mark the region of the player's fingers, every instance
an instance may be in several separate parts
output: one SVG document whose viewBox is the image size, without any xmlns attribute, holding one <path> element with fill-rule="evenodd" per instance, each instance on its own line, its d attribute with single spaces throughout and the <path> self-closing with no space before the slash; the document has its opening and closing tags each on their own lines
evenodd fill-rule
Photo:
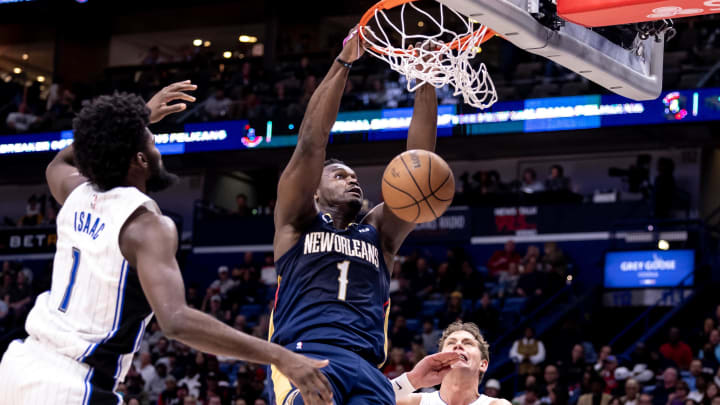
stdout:
<svg viewBox="0 0 720 405">
<path fill-rule="evenodd" d="M 459 353 L 453 352 L 442 352 L 432 355 L 433 360 L 440 361 L 438 362 L 455 361 L 461 359 L 461 355 Z"/>
<path fill-rule="evenodd" d="M 175 100 L 184 100 L 189 102 L 193 102 L 196 101 L 196 98 L 188 94 L 181 92 L 169 92 L 166 96 L 166 100 L 170 101 Z"/>
<path fill-rule="evenodd" d="M 323 368 L 327 366 L 329 364 L 329 360 L 325 359 L 326 360 L 320 360 L 310 359 L 311 365 L 316 368 Z"/>
<path fill-rule="evenodd" d="M 177 103 L 179 104 L 175 104 L 162 107 L 159 110 L 161 114 L 166 115 L 180 112 L 186 110 L 187 106 L 186 104 L 182 103 Z"/>
<path fill-rule="evenodd" d="M 190 80 L 186 80 L 184 81 L 176 82 L 169 85 L 164 89 L 166 89 L 170 91 L 177 91 L 178 88 L 181 88 L 190 86 L 194 86 L 197 87 L 193 84 L 192 84 Z"/>
<path fill-rule="evenodd" d="M 326 377 L 323 373 L 318 371 L 317 373 L 317 377 L 324 388 L 325 390 L 322 396 L 326 399 L 331 400 L 333 395 L 332 387 Z"/>
</svg>

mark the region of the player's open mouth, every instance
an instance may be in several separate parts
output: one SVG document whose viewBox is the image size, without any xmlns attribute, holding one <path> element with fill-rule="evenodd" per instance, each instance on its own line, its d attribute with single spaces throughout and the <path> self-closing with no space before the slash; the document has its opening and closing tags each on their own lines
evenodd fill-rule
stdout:
<svg viewBox="0 0 720 405">
<path fill-rule="evenodd" d="M 461 359 L 462 360 L 466 362 L 468 361 L 468 360 L 467 356 L 463 354 L 459 354 Z"/>
<path fill-rule="evenodd" d="M 358 187 L 354 187 L 348 190 L 349 193 L 354 193 L 361 197 L 362 193 L 362 190 Z"/>
</svg>

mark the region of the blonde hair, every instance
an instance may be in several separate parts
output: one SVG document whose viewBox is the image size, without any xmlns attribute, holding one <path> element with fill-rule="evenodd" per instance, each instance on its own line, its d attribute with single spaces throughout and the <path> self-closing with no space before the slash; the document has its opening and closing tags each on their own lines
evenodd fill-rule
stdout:
<svg viewBox="0 0 720 405">
<path fill-rule="evenodd" d="M 439 341 L 439 350 L 442 350 L 445 342 L 451 334 L 460 331 L 465 331 L 471 334 L 477 342 L 483 359 L 489 361 L 489 343 L 484 338 L 477 325 L 471 322 L 466 323 L 459 321 L 455 321 L 445 329 Z"/>
</svg>

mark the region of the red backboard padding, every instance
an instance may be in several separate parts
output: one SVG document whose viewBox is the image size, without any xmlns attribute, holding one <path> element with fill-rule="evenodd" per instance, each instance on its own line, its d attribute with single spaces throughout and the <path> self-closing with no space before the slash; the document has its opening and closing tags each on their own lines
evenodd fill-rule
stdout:
<svg viewBox="0 0 720 405">
<path fill-rule="evenodd" d="M 720 13 L 720 0 L 577 0 L 557 0 L 558 15 L 567 20 L 588 27 L 594 27 L 625 24 L 630 23 L 695 16 L 706 14 Z"/>
</svg>

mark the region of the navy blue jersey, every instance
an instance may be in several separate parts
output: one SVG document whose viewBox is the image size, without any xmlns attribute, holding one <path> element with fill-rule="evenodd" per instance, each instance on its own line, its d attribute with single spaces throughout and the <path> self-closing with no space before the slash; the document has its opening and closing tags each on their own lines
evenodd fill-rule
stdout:
<svg viewBox="0 0 720 405">
<path fill-rule="evenodd" d="M 385 264 L 378 231 L 372 225 L 351 223 L 345 231 L 334 228 L 330 215 L 318 214 L 313 222 L 295 245 L 276 262 L 279 283 L 270 328 L 270 340 L 283 346 L 296 345 L 301 349 L 303 342 L 325 343 L 353 351 L 379 367 L 384 363 L 386 356 L 387 317 L 389 312 L 389 290 L 390 274 Z"/>
</svg>

